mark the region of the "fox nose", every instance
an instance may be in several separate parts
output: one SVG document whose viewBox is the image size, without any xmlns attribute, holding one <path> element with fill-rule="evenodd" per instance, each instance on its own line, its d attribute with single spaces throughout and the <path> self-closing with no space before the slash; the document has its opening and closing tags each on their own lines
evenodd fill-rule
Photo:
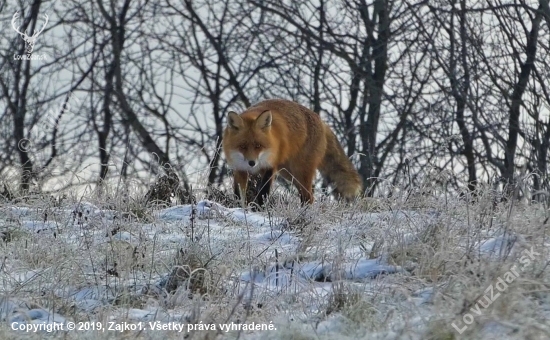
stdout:
<svg viewBox="0 0 550 340">
<path fill-rule="evenodd" d="M 254 167 L 256 163 L 254 162 L 256 161 L 251 160 L 247 163 L 252 167 Z"/>
</svg>

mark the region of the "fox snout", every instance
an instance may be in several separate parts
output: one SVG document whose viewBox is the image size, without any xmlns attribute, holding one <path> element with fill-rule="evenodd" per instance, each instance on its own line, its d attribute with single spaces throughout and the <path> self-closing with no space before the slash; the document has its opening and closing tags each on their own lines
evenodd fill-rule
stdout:
<svg viewBox="0 0 550 340">
<path fill-rule="evenodd" d="M 243 156 L 244 160 L 244 164 L 245 163 L 250 167 L 249 171 L 256 171 L 259 166 L 259 162 L 258 158 L 248 158 L 245 156 Z"/>
<path fill-rule="evenodd" d="M 240 152 L 232 152 L 229 162 L 231 167 L 237 170 L 245 171 L 249 172 L 254 171 L 258 168 L 259 164 L 259 160 L 252 155 L 245 155 Z"/>
<path fill-rule="evenodd" d="M 230 167 L 237 170 L 244 171 L 251 173 L 256 173 L 262 169 L 271 168 L 269 161 L 269 152 L 261 152 L 257 155 L 251 154 L 246 155 L 243 153 L 238 151 L 234 151 L 229 154 L 228 160 Z"/>
</svg>

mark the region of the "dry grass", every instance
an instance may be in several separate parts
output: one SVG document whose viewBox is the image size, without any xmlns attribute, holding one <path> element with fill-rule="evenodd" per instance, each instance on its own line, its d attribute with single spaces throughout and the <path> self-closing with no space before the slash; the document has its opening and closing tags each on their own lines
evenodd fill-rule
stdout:
<svg viewBox="0 0 550 340">
<path fill-rule="evenodd" d="M 6 202 L 0 206 L 0 253 L 5 254 L 0 263 L 0 292 L 4 299 L 23 304 L 19 310 L 42 308 L 76 322 L 92 321 L 128 321 L 151 320 L 174 321 L 182 324 L 261 323 L 274 323 L 279 331 L 259 333 L 194 330 L 186 334 L 189 339 L 241 338 L 293 339 L 481 339 L 496 335 L 500 338 L 539 339 L 550 337 L 550 328 L 545 320 L 550 316 L 548 210 L 542 205 L 529 205 L 513 200 L 496 204 L 491 191 L 481 191 L 475 200 L 469 201 L 434 192 L 418 194 L 395 190 L 391 198 L 361 200 L 351 205 L 342 205 L 321 196 L 312 207 L 300 208 L 294 195 L 276 192 L 267 211 L 261 212 L 273 237 L 259 242 L 257 229 L 251 221 L 233 219 L 213 207 L 205 214 L 194 204 L 187 217 L 176 220 L 159 219 L 160 207 L 143 204 L 144 192 L 118 191 L 106 187 L 100 195 L 85 197 L 67 196 L 63 201 L 40 198 Z M 515 265 L 522 266 L 521 257 L 532 248 L 538 253 L 491 305 L 476 315 L 471 311 L 487 289 Z M 138 332 L 60 332 L 48 338 L 89 339 L 119 339 L 137 336 L 144 339 L 179 339 L 183 336 L 173 331 L 148 331 Z M 349 276 L 349 265 L 360 260 L 377 258 L 402 269 L 396 273 L 354 279 Z M 16 314 L 5 315 L 0 313 L 3 325 L 0 329 L 1 339 L 20 339 L 22 333 L 9 330 L 8 320 Z M 473 323 L 461 334 L 451 325 L 464 326 L 463 317 L 470 312 L 474 317 Z M 317 263 L 321 269 L 308 277 L 302 265 Z M 73 293 L 89 289 L 87 301 L 74 299 Z M 48 228 L 41 230 L 30 221 L 44 222 Z M 246 272 L 259 284 L 242 281 Z M 150 311 L 152 315 L 137 317 L 136 310 Z M 491 252 L 490 242 L 505 244 Z M 262 285 L 270 274 L 273 281 L 268 287 Z M 95 299 L 102 301 L 96 306 L 85 306 Z M 43 334 L 26 334 L 28 338 L 42 338 Z"/>
</svg>

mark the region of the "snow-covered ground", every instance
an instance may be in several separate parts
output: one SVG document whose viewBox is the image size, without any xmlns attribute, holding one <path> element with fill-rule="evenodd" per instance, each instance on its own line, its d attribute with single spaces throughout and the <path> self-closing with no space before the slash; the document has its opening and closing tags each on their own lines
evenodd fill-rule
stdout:
<svg viewBox="0 0 550 340">
<path fill-rule="evenodd" d="M 41 204 L 0 205 L 0 282 L 0 337 L 17 339 L 23 336 L 77 338 L 121 338 L 139 336 L 149 339 L 177 339 L 186 336 L 199 339 L 230 338 L 255 339 L 391 339 L 550 338 L 549 247 L 546 210 L 541 206 L 517 207 L 471 204 L 458 200 L 452 204 L 427 199 L 421 205 L 404 202 L 382 200 L 374 206 L 362 203 L 346 206 L 323 201 L 307 208 L 278 205 L 266 212 L 251 212 L 203 200 L 194 205 L 182 205 L 161 209 L 144 208 L 139 211 L 105 209 L 86 201 L 55 208 Z M 485 309 L 484 296 L 492 300 Z M 71 322 L 77 329 L 67 330 Z M 518 275 L 506 275 L 513 269 Z"/>
</svg>

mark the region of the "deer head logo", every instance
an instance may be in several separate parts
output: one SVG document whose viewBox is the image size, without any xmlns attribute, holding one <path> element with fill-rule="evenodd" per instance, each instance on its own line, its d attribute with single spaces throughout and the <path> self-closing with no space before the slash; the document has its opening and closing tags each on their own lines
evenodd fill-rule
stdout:
<svg viewBox="0 0 550 340">
<path fill-rule="evenodd" d="M 31 54 L 34 48 L 34 45 L 39 35 L 44 29 L 48 21 L 48 16 L 44 13 L 45 22 L 40 31 L 33 30 L 35 31 L 34 32 L 31 37 L 27 35 L 26 32 L 21 32 L 19 29 L 20 26 L 16 28 L 16 21 L 19 17 L 18 12 L 17 12 L 13 15 L 12 22 L 12 26 L 15 31 L 20 34 L 25 42 L 26 47 L 25 45 L 26 52 L 27 54 Z"/>
</svg>

